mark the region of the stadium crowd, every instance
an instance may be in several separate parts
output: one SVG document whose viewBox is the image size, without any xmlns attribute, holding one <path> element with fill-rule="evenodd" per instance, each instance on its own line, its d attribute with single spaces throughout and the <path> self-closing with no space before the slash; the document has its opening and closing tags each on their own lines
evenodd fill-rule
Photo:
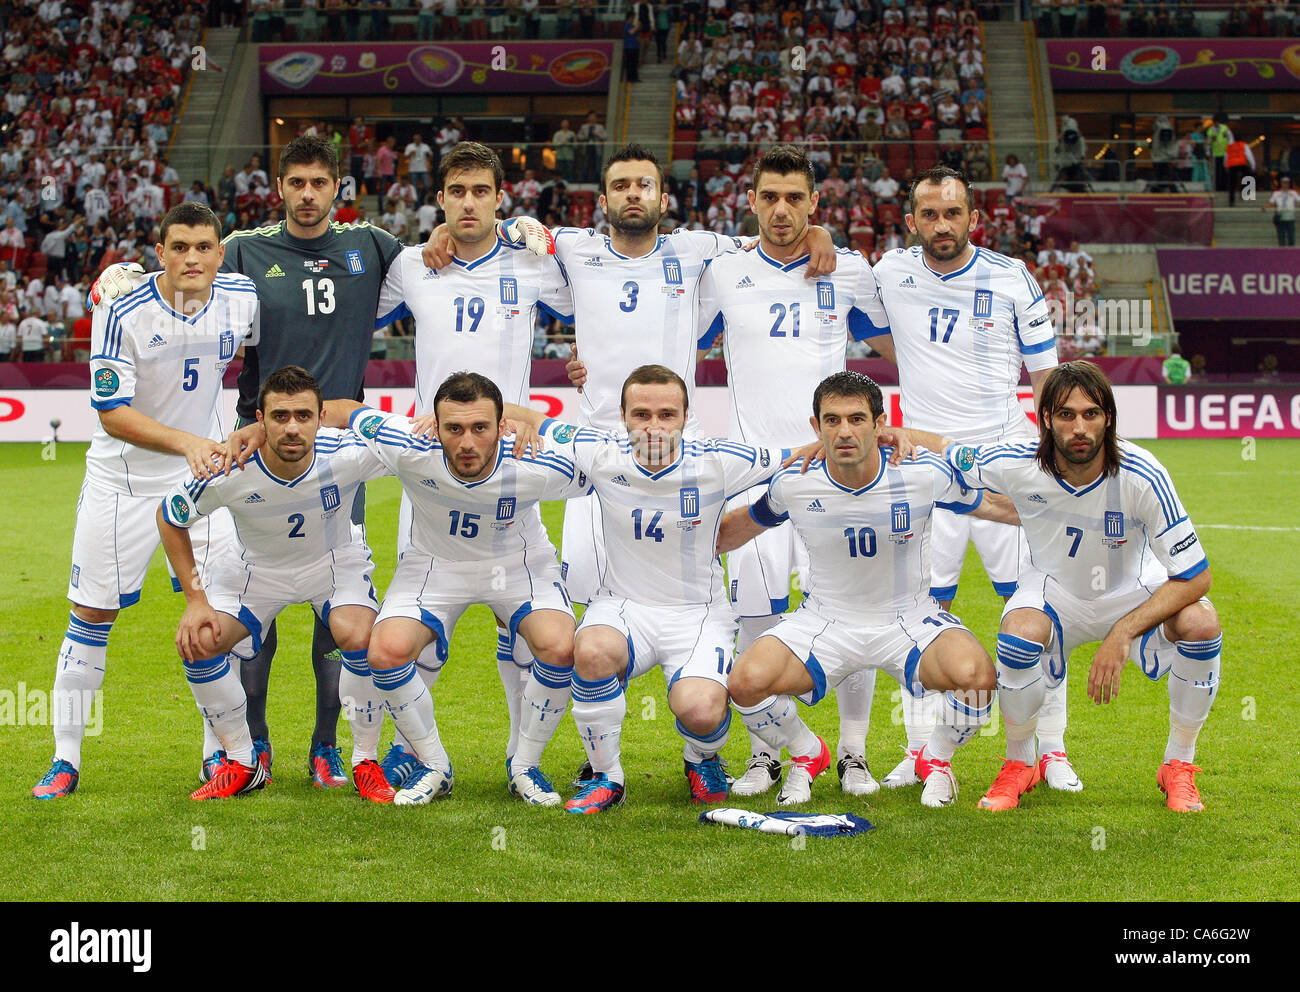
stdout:
<svg viewBox="0 0 1300 992">
<path fill-rule="evenodd" d="M 186 72 L 203 27 L 204 6 L 152 0 L 25 0 L 0 4 L 2 103 L 0 111 L 0 360 L 34 360 L 60 356 L 61 342 L 81 315 L 88 277 L 110 262 L 140 259 L 167 207 L 182 198 L 180 177 L 167 163 L 165 152 Z"/>
</svg>

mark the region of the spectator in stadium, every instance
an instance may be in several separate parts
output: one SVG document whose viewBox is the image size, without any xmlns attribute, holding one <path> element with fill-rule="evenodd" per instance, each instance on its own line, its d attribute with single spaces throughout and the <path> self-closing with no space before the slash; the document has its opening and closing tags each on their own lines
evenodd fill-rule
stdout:
<svg viewBox="0 0 1300 992">
<path fill-rule="evenodd" d="M 1015 154 L 1008 154 L 1002 173 L 1007 203 L 1013 202 L 1024 190 L 1028 182 L 1028 170 Z"/>
<path fill-rule="evenodd" d="M 1226 114 L 1218 114 L 1204 133 L 1208 143 L 1210 156 L 1214 161 L 1215 191 L 1223 191 L 1227 189 L 1228 178 L 1225 163 L 1226 150 L 1234 140 L 1233 134 L 1227 123 Z"/>
<path fill-rule="evenodd" d="M 1083 164 L 1088 145 L 1082 135 L 1076 120 L 1068 115 L 1062 116 L 1060 138 L 1056 146 L 1057 176 L 1052 188 L 1054 192 L 1059 186 L 1068 191 L 1073 190 L 1085 192 L 1090 190 Z"/>
<path fill-rule="evenodd" d="M 557 172 L 566 181 L 570 182 L 574 181 L 574 166 L 575 148 L 577 137 L 570 125 L 568 118 L 561 120 L 559 127 L 552 135 L 551 142 L 555 155 Z"/>
<path fill-rule="evenodd" d="M 1227 173 L 1227 186 L 1229 207 L 1234 206 L 1237 193 L 1244 190 L 1244 182 L 1248 175 L 1253 174 L 1256 168 L 1256 164 L 1253 152 L 1249 144 L 1243 140 L 1237 139 L 1230 143 L 1225 150 L 1224 162 Z"/>
<path fill-rule="evenodd" d="M 412 140 L 406 147 L 404 151 L 408 166 L 409 182 L 415 186 L 418 196 L 423 197 L 430 188 L 430 168 L 433 156 L 433 150 L 423 139 L 421 134 L 417 132 L 413 136 Z"/>
<path fill-rule="evenodd" d="M 1268 202 L 1262 209 L 1273 210 L 1273 223 L 1276 228 L 1278 246 L 1295 246 L 1296 222 L 1296 210 L 1300 202 L 1300 193 L 1293 188 L 1291 177 L 1283 175 L 1279 181 L 1279 188 L 1273 191 Z"/>
</svg>

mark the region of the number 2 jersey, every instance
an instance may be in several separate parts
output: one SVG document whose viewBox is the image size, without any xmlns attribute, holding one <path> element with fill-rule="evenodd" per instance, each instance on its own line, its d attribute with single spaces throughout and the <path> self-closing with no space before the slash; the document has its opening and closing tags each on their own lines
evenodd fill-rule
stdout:
<svg viewBox="0 0 1300 992">
<path fill-rule="evenodd" d="M 1035 457 L 1036 443 L 979 446 L 951 445 L 945 454 L 948 462 L 967 484 L 1003 493 L 1014 502 L 1028 541 L 1032 565 L 1082 602 L 1125 595 L 1144 585 L 1151 592 L 1167 578 L 1187 580 L 1207 568 L 1208 563 L 1193 526 L 1165 469 L 1147 450 L 1120 439 L 1120 469 L 1114 476 L 1101 475 L 1096 481 L 1077 490 L 1040 467 Z"/>
<path fill-rule="evenodd" d="M 547 450 L 533 458 L 515 458 L 511 453 L 513 440 L 500 440 L 494 468 L 486 477 L 474 482 L 463 482 L 448 467 L 443 446 L 435 439 L 418 438 L 410 433 L 411 419 L 362 407 L 349 420 L 355 434 L 401 483 L 413 507 L 410 534 L 399 536 L 399 545 L 405 537 L 415 551 L 450 563 L 507 558 L 545 544 L 554 555 L 539 514 L 530 511 L 539 501 L 565 499 L 586 495 L 592 490 L 586 477 L 566 458 Z"/>
<path fill-rule="evenodd" d="M 1023 364 L 1031 373 L 1057 365 L 1053 322 L 1043 294 L 1024 263 L 985 248 L 976 248 L 968 266 L 949 274 L 938 274 L 927 266 L 921 246 L 888 251 L 873 268 L 896 351 L 904 424 L 974 443 L 1025 434 L 1027 419 L 1016 395 Z"/>
<path fill-rule="evenodd" d="M 600 501 L 607 566 L 598 579 L 598 593 L 649 605 L 726 605 L 723 571 L 715 550 L 718 528 L 728 498 L 770 479 L 788 452 L 725 441 L 684 441 L 674 463 L 653 473 L 637 463 L 628 436 L 546 420 L 539 432 L 588 479 Z"/>
<path fill-rule="evenodd" d="M 879 472 L 869 484 L 855 491 L 832 479 L 825 462 L 801 475 L 797 467 L 783 470 L 771 480 L 767 493 L 753 504 L 749 512 L 755 521 L 771 528 L 789 518 L 809 551 L 808 585 L 805 603 L 825 617 L 868 626 L 879 626 L 929 601 L 930 573 L 928 550 L 932 509 L 937 506 L 964 514 L 976 509 L 983 494 L 964 488 L 957 474 L 938 456 L 918 447 L 916 457 L 894 466 L 887 462 L 892 449 L 881 448 Z"/>
<path fill-rule="evenodd" d="M 302 572 L 356 540 L 365 540 L 362 528 L 352 523 L 349 513 L 358 487 L 363 482 L 389 474 L 388 469 L 359 438 L 349 432 L 322 428 L 317 432 L 311 465 L 295 480 L 285 480 L 269 472 L 258 451 L 243 469 L 208 480 L 192 478 L 169 491 L 162 502 L 165 520 L 184 529 L 223 506 L 230 509 L 245 566 Z"/>
<path fill-rule="evenodd" d="M 227 365 L 255 327 L 259 303 L 254 284 L 243 276 L 218 274 L 206 305 L 191 315 L 180 314 L 159 294 L 157 273 L 132 292 L 95 311 L 92 319 L 91 404 L 100 413 L 126 405 L 163 425 L 205 438 L 224 438 L 221 410 L 222 381 Z M 188 473 L 183 456 L 147 450 L 111 436 L 98 421 L 87 454 L 87 477 L 103 488 L 136 496 L 160 496 Z"/>
<path fill-rule="evenodd" d="M 730 386 L 730 439 L 750 443 L 762 440 L 796 448 L 815 439 L 809 421 L 813 392 L 825 377 L 845 369 L 848 337 L 860 340 L 888 332 L 888 318 L 880 304 L 871 268 L 857 251 L 839 250 L 836 270 L 813 281 L 805 277 L 808 255 L 784 264 L 771 258 L 760 247 L 750 251 L 731 251 L 708 262 L 700 283 L 699 348 L 707 349 L 721 332 Z"/>
<path fill-rule="evenodd" d="M 239 380 L 238 414 L 245 422 L 254 419 L 260 386 L 271 373 L 287 365 L 303 366 L 315 376 L 325 399 L 362 399 L 364 378 L 373 340 L 380 289 L 388 269 L 404 246 L 388 232 L 364 223 L 344 224 L 333 222 L 320 238 L 305 240 L 290 235 L 283 221 L 271 226 L 230 233 L 223 242 L 226 248 L 222 272 L 240 272 L 254 281 L 261 304 L 259 334 L 247 350 Z"/>
</svg>

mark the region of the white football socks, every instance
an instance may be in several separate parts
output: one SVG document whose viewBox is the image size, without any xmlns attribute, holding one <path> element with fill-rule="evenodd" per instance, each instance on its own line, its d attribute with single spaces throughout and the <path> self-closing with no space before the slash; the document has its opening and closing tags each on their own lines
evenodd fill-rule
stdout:
<svg viewBox="0 0 1300 992">
<path fill-rule="evenodd" d="M 196 702 L 206 722 L 210 724 L 228 758 L 250 769 L 255 761 L 247 718 L 247 699 L 238 673 L 230 665 L 225 655 L 184 663 L 185 674 Z"/>
<path fill-rule="evenodd" d="M 351 767 L 355 767 L 365 760 L 377 760 L 383 713 L 383 705 L 373 682 L 365 650 L 350 652 L 340 650 L 342 661 L 339 685 L 340 703 L 351 728 L 353 741 Z"/>
<path fill-rule="evenodd" d="M 96 624 L 87 622 L 70 613 L 68 626 L 60 648 L 53 688 L 50 718 L 53 724 L 56 758 L 67 761 L 79 770 L 81 761 L 81 745 L 87 730 L 88 721 L 98 713 L 102 717 L 102 705 L 96 705 L 96 698 L 104 679 L 107 640 L 113 623 Z"/>
<path fill-rule="evenodd" d="M 415 756 L 424 765 L 444 771 L 450 770 L 450 760 L 440 740 L 436 723 L 432 695 L 422 679 L 416 677 L 416 666 L 413 661 L 397 668 L 384 670 L 372 669 L 372 679 L 380 695 Z"/>
<path fill-rule="evenodd" d="M 1218 685 L 1221 659 L 1222 635 L 1207 641 L 1179 641 L 1176 645 L 1177 651 L 1168 678 L 1168 689 L 1170 701 L 1170 732 L 1164 760 L 1194 761 L 1197 736 L 1208 717 Z"/>
<path fill-rule="evenodd" d="M 787 748 L 792 756 L 804 757 L 817 755 L 820 749 L 819 740 L 798 714 L 794 698 L 788 695 L 774 695 L 751 707 L 736 707 L 748 732 L 764 742 L 768 753 L 779 755 L 782 748 Z"/>
<path fill-rule="evenodd" d="M 925 748 L 930 758 L 950 762 L 957 748 L 968 743 L 977 735 L 979 728 L 990 720 L 994 693 L 980 693 L 944 691 L 941 696 L 942 704 L 941 716 Z M 978 695 L 982 698 L 976 703 L 969 702 L 970 697 Z"/>
<path fill-rule="evenodd" d="M 543 751 L 553 736 L 567 709 L 571 693 L 572 668 L 556 668 L 535 659 L 531 676 L 523 688 L 522 707 L 517 745 L 511 763 L 512 774 L 540 765 Z"/>
<path fill-rule="evenodd" d="M 764 616 L 739 618 L 739 622 L 736 645 L 736 654 L 737 658 L 767 631 L 777 625 L 783 617 L 783 613 Z M 750 731 L 751 759 L 764 755 L 772 759 L 779 760 L 780 753 L 779 747 L 773 753 L 772 746 Z"/>
<path fill-rule="evenodd" d="M 626 711 L 626 697 L 622 686 L 615 675 L 603 680 L 589 682 L 580 678 L 575 671 L 572 681 L 572 715 L 594 771 L 606 775 L 613 783 L 624 784 L 625 777 L 620 758 L 620 738 Z"/>
<path fill-rule="evenodd" d="M 857 672 L 842 681 L 835 689 L 840 718 L 837 753 L 840 757 L 848 754 L 863 755 L 865 751 L 865 742 L 869 729 L 877 670 L 873 668 Z"/>
</svg>

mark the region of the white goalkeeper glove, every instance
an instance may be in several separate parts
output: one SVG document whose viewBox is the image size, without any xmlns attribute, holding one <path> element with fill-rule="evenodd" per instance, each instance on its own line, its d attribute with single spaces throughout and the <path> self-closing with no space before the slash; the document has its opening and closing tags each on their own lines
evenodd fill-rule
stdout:
<svg viewBox="0 0 1300 992">
<path fill-rule="evenodd" d="M 139 263 L 117 263 L 106 268 L 91 286 L 87 310 L 92 310 L 109 304 L 114 300 L 128 294 L 138 287 L 146 277 L 145 271 Z"/>
<path fill-rule="evenodd" d="M 529 252 L 539 256 L 555 254 L 555 242 L 549 229 L 541 222 L 531 217 L 521 216 L 502 221 L 499 229 L 503 239 L 513 245 L 523 244 Z"/>
</svg>

